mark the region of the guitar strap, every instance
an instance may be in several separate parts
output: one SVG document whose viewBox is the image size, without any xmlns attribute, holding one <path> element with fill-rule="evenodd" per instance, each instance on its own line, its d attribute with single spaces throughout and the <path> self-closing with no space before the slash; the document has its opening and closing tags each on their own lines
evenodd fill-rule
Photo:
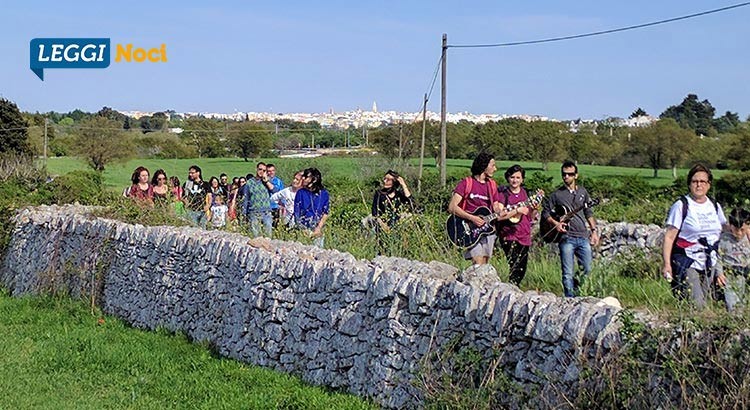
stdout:
<svg viewBox="0 0 750 410">
<path fill-rule="evenodd" d="M 466 183 L 464 193 L 460 206 L 462 210 L 465 210 L 465 206 L 466 200 L 468 196 L 471 192 L 473 185 L 473 175 L 465 178 Z M 494 193 L 497 192 L 497 186 L 493 178 L 489 178 L 487 181 L 488 194 L 489 200 L 489 208 L 492 209 L 492 205 L 495 197 Z"/>
</svg>

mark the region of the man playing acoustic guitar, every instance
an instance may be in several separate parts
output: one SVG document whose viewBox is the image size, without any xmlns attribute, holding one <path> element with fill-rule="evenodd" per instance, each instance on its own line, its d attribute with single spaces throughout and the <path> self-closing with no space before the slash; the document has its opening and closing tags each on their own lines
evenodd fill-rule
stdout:
<svg viewBox="0 0 750 410">
<path fill-rule="evenodd" d="M 448 206 L 448 212 L 460 218 L 470 221 L 475 227 L 480 228 L 487 223 L 482 217 L 473 214 L 479 207 L 486 207 L 494 212 L 501 213 L 503 208 L 499 200 L 497 186 L 492 177 L 497 168 L 493 155 L 486 153 L 480 153 L 474 160 L 471 167 L 472 176 L 462 179 L 454 190 Z M 471 259 L 475 265 L 482 265 L 487 264 L 493 252 L 496 234 L 492 233 L 481 237 L 476 244 L 464 252 L 465 259 Z"/>
<path fill-rule="evenodd" d="M 590 272 L 592 257 L 591 245 L 596 246 L 599 240 L 595 221 L 591 207 L 585 205 L 591 202 L 589 195 L 585 188 L 577 185 L 578 173 L 577 165 L 570 161 L 565 161 L 561 168 L 564 185 L 552 193 L 548 200 L 544 202 L 542 218 L 555 227 L 555 231 L 561 233 L 561 238 L 558 244 L 560 253 L 562 272 L 562 281 L 565 297 L 575 297 L 579 290 L 574 277 L 574 254 L 583 270 L 583 277 L 587 276 Z M 560 205 L 572 210 L 579 210 L 565 218 L 566 222 L 559 222 L 560 214 L 556 220 L 553 215 Z"/>
</svg>

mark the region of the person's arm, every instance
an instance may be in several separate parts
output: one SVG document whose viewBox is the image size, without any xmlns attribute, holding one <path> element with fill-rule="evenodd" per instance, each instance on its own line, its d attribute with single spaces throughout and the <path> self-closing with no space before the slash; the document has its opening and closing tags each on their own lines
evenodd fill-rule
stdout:
<svg viewBox="0 0 750 410">
<path fill-rule="evenodd" d="M 242 195 L 241 209 L 242 213 L 242 215 L 247 215 L 247 213 L 249 202 L 249 190 L 248 183 L 244 184 L 238 193 Z"/>
<path fill-rule="evenodd" d="M 662 251 L 663 261 L 663 266 L 662 271 L 664 278 L 671 281 L 673 274 L 671 264 L 672 248 L 677 237 L 678 230 L 675 226 L 668 226 L 664 236 L 663 247 Z"/>
<path fill-rule="evenodd" d="M 296 193 L 294 201 L 294 219 L 296 223 L 300 223 L 302 214 L 302 207 L 304 206 L 304 202 L 303 198 L 305 194 L 301 190 Z"/>
<path fill-rule="evenodd" d="M 322 236 L 322 230 L 327 220 L 329 215 L 326 213 L 327 214 L 323 214 L 320 220 L 313 231 L 312 234 L 313 237 L 318 237 Z"/>
<path fill-rule="evenodd" d="M 397 180 L 402 188 L 403 190 L 404 196 L 407 198 L 411 198 L 412 195 L 403 177 L 399 176 Z"/>
<path fill-rule="evenodd" d="M 543 202 L 542 218 L 548 222 L 552 226 L 554 226 L 556 231 L 562 233 L 568 232 L 567 231 L 565 222 L 561 222 L 552 217 L 552 211 L 556 204 L 555 191 L 548 199 Z"/>
<path fill-rule="evenodd" d="M 462 199 L 462 196 L 454 192 L 449 203 L 448 208 L 448 212 L 458 217 L 469 220 L 477 226 L 482 226 L 486 223 L 481 217 L 473 215 L 463 210 L 459 205 Z"/>
<path fill-rule="evenodd" d="M 592 246 L 596 246 L 599 242 L 599 236 L 598 229 L 595 218 L 592 216 L 588 218 L 588 222 L 591 230 L 591 233 L 590 242 Z"/>
<path fill-rule="evenodd" d="M 380 213 L 380 198 L 381 194 L 377 189 L 374 194 L 373 199 L 371 210 L 371 215 L 374 217 L 379 217 Z"/>
</svg>

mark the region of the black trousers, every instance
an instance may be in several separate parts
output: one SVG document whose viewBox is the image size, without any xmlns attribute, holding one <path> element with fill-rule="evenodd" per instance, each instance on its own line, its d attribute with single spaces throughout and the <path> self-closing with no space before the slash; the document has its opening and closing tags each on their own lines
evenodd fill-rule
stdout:
<svg viewBox="0 0 750 410">
<path fill-rule="evenodd" d="M 517 286 L 519 286 L 526 273 L 528 261 L 528 257 L 530 246 L 523 245 L 516 241 L 501 241 L 501 246 L 504 252 L 509 265 L 509 281 Z"/>
</svg>

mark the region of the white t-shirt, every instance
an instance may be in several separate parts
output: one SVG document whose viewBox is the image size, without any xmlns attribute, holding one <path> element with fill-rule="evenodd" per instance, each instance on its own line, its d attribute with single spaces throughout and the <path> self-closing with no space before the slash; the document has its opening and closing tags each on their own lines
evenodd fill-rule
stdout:
<svg viewBox="0 0 750 410">
<path fill-rule="evenodd" d="M 683 205 L 681 200 L 676 201 L 670 209 L 666 224 L 681 230 L 677 237 L 695 244 L 685 248 L 686 255 L 695 261 L 690 267 L 699 270 L 704 270 L 706 258 L 703 245 L 698 244 L 699 238 L 705 237 L 711 246 L 718 241 L 722 231 L 722 227 L 727 221 L 720 205 L 714 208 L 714 204 L 710 199 L 701 204 L 696 202 L 687 194 L 688 210 L 684 223 L 682 221 Z M 712 251 L 711 259 L 714 264 L 718 261 L 718 255 Z"/>
<path fill-rule="evenodd" d="M 211 222 L 212 226 L 217 228 L 225 226 L 226 222 L 226 216 L 228 209 L 227 205 L 221 204 L 223 205 L 215 205 L 211 207 Z"/>
<path fill-rule="evenodd" d="M 271 202 L 276 203 L 284 210 L 282 220 L 284 224 L 289 225 L 293 219 L 294 215 L 294 200 L 297 193 L 292 191 L 291 187 L 287 187 L 278 192 L 274 193 L 271 197 Z"/>
</svg>

